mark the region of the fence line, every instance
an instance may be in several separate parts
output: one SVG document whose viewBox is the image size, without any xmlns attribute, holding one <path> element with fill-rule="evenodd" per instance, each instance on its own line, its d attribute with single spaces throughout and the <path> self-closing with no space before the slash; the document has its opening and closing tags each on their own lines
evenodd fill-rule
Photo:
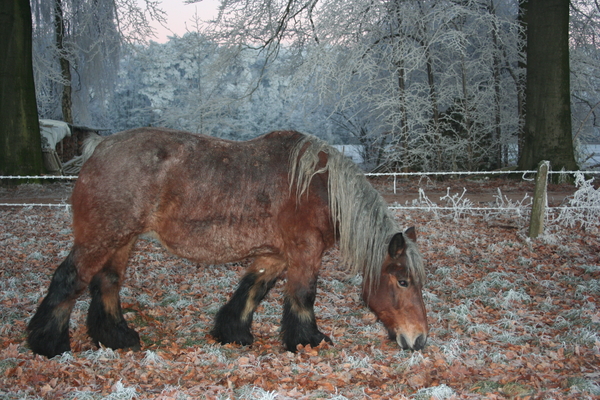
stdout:
<svg viewBox="0 0 600 400">
<path fill-rule="evenodd" d="M 59 179 L 57 180 L 64 179 L 74 180 L 78 179 L 78 175 L 50 175 L 28 176 L 15 176 L 9 175 L 7 176 L 0 176 L 0 180 L 5 179 Z"/>
<path fill-rule="evenodd" d="M 64 207 L 68 209 L 71 205 L 67 203 L 0 203 L 0 207 Z"/>
<path fill-rule="evenodd" d="M 425 175 L 489 175 L 512 174 L 522 174 L 524 175 L 538 172 L 535 170 L 509 170 L 507 171 L 449 171 L 427 172 L 401 172 L 379 173 L 365 173 L 366 176 L 384 176 Z M 549 174 L 573 174 L 577 173 L 588 174 L 600 174 L 600 170 L 598 171 L 549 171 Z"/>
<path fill-rule="evenodd" d="M 387 208 L 391 210 L 424 210 L 428 211 L 435 210 L 443 210 L 447 211 L 456 210 L 461 208 L 476 211 L 506 211 L 518 208 L 518 206 L 510 207 L 479 207 L 457 206 L 452 207 L 446 206 L 413 206 L 391 205 Z M 72 206 L 68 203 L 0 203 L 0 207 L 60 207 L 69 208 Z M 554 211 L 571 210 L 579 210 L 592 209 L 596 207 L 571 206 L 573 207 L 558 206 L 554 207 L 549 207 L 547 208 Z"/>
<path fill-rule="evenodd" d="M 537 170 L 519 170 L 515 171 L 472 171 L 452 172 L 448 171 L 432 172 L 403 172 L 381 173 L 366 173 L 365 176 L 371 176 L 375 177 L 382 176 L 394 176 L 393 189 L 393 193 L 397 195 L 397 180 L 398 176 L 422 176 L 437 175 L 441 176 L 450 175 L 489 175 L 512 174 L 522 174 L 522 179 L 526 181 L 531 181 L 535 178 L 526 178 L 526 174 L 537 174 Z M 600 174 L 600 171 L 548 171 L 548 174 L 573 174 L 577 173 L 588 174 Z"/>
<path fill-rule="evenodd" d="M 448 171 L 426 172 L 400 172 L 378 173 L 366 173 L 363 175 L 372 177 L 383 176 L 413 176 L 436 175 L 444 176 L 445 175 L 490 175 L 513 174 L 520 174 L 524 175 L 531 174 L 537 174 L 536 170 L 510 170 L 506 171 Z M 0 180 L 5 179 L 63 179 L 74 180 L 78 179 L 78 175 L 48 175 L 26 176 L 16 176 L 12 175 L 2 176 L 0 174 Z M 600 170 L 596 171 L 549 171 L 549 174 L 573 174 L 580 173 L 586 175 L 600 174 Z"/>
<path fill-rule="evenodd" d="M 394 194 L 396 194 L 396 181 L 399 176 L 426 176 L 467 175 L 467 176 L 478 175 L 521 174 L 524 180 L 530 180 L 524 177 L 528 174 L 536 174 L 537 170 L 520 170 L 518 171 L 451 171 L 429 172 L 401 172 L 379 173 L 367 173 L 364 175 L 368 177 L 389 176 L 394 176 Z M 452 207 L 434 206 L 404 206 L 395 204 L 388 207 L 393 210 L 447 210 L 455 210 L 463 208 L 473 211 L 488 211 L 501 210 L 506 211 L 519 209 L 519 204 L 512 207 L 470 207 L 467 205 L 457 205 Z M 76 175 L 61 175 L 17 176 L 9 175 L 7 176 L 0 176 L 0 180 L 5 179 L 45 179 L 68 180 L 75 180 L 79 177 Z M 0 203 L 0 207 L 62 207 L 69 208 L 71 204 L 65 203 Z M 549 171 L 550 174 L 576 174 L 576 173 L 592 175 L 600 174 L 600 171 Z M 569 209 L 588 209 L 597 207 L 549 207 L 549 210 L 558 211 Z"/>
<path fill-rule="evenodd" d="M 535 173 L 538 171 L 532 170 L 525 170 L 521 171 L 490 171 L 486 172 L 482 171 L 465 171 L 455 172 L 449 171 L 427 172 L 400 172 L 378 173 L 365 173 L 366 176 L 403 176 L 416 175 L 414 176 L 423 175 L 483 175 L 506 174 L 522 174 Z"/>
</svg>

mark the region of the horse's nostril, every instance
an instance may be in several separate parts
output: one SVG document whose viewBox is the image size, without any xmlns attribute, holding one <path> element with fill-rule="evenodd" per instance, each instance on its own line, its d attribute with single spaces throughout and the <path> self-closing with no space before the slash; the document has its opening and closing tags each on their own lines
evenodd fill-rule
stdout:
<svg viewBox="0 0 600 400">
<path fill-rule="evenodd" d="M 424 348 L 428 337 L 422 334 L 418 336 L 414 343 L 413 348 L 415 350 L 420 350 Z"/>
<path fill-rule="evenodd" d="M 400 335 L 396 338 L 400 340 L 397 340 L 397 341 L 400 346 L 405 350 L 411 349 L 411 347 L 407 342 L 404 336 L 405 335 Z"/>
<path fill-rule="evenodd" d="M 424 348 L 427 340 L 427 335 L 421 334 L 413 341 L 415 342 L 409 343 L 409 342 L 404 335 L 398 335 L 396 340 L 399 345 L 405 350 L 412 350 L 416 351 L 420 350 Z"/>
</svg>

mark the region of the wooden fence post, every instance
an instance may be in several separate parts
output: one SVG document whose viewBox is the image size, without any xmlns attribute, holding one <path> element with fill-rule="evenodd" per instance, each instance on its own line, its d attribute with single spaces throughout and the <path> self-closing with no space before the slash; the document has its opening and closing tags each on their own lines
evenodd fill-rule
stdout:
<svg viewBox="0 0 600 400">
<path fill-rule="evenodd" d="M 547 201 L 547 192 L 548 172 L 550 168 L 550 161 L 541 161 L 538 166 L 532 207 L 529 230 L 529 238 L 536 238 L 544 232 L 544 222 L 546 213 Z"/>
</svg>

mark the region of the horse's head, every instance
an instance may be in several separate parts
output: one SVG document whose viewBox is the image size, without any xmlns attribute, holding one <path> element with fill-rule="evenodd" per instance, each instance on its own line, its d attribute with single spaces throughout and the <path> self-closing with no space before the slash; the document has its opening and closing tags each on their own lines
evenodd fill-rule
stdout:
<svg viewBox="0 0 600 400">
<path fill-rule="evenodd" d="M 425 346 L 428 334 L 428 326 L 426 312 L 422 296 L 422 287 L 425 275 L 421 257 L 416 247 L 416 233 L 414 228 L 409 228 L 405 232 L 395 234 L 389 244 L 388 251 L 381 269 L 378 282 L 365 281 L 363 287 L 363 297 L 369 307 L 383 323 L 387 329 L 390 339 L 396 341 L 404 349 L 420 350 Z"/>
</svg>

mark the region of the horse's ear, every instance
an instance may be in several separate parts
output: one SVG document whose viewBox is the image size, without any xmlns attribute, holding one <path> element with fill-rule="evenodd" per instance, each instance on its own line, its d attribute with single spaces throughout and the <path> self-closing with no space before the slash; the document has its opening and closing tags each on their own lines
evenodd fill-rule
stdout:
<svg viewBox="0 0 600 400">
<path fill-rule="evenodd" d="M 404 238 L 403 233 L 396 233 L 392 238 L 389 244 L 388 248 L 388 252 L 391 258 L 395 258 L 399 257 L 404 251 L 406 247 L 406 243 Z"/>
<path fill-rule="evenodd" d="M 415 227 L 409 227 L 404 233 L 404 235 L 414 242 L 418 241 L 417 240 L 416 230 Z"/>
</svg>

